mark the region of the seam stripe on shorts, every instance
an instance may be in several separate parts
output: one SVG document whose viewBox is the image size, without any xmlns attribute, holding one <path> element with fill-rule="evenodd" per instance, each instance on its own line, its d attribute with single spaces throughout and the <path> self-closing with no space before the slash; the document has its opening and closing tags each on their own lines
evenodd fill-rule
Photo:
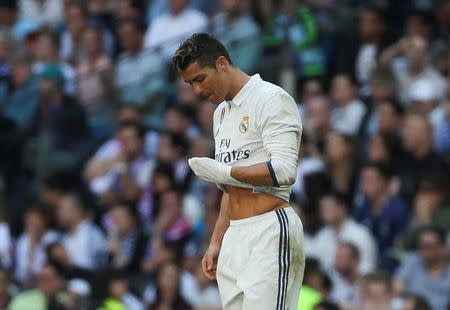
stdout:
<svg viewBox="0 0 450 310">
<path fill-rule="evenodd" d="M 286 236 L 286 232 L 287 232 L 284 218 L 282 215 L 280 210 L 275 210 L 280 224 L 280 232 L 279 255 L 279 275 L 277 301 L 277 309 L 283 310 L 284 309 L 286 285 L 287 274 L 286 271 L 286 253 L 287 247 L 286 240 L 287 242 Z"/>
<path fill-rule="evenodd" d="M 280 226 L 279 248 L 278 257 L 279 272 L 278 273 L 278 281 L 277 300 L 277 305 L 276 310 L 280 310 L 280 298 L 281 280 L 281 267 L 282 267 L 281 263 L 281 259 L 282 239 L 282 234 L 283 234 L 281 225 L 282 225 L 280 216 L 278 212 L 278 210 L 276 210 L 276 215 L 277 215 Z"/>
<path fill-rule="evenodd" d="M 284 217 L 286 222 L 286 227 L 287 235 L 286 233 L 287 245 L 287 266 L 286 277 L 285 296 L 285 301 L 287 297 L 288 283 L 289 278 L 290 260 L 290 245 L 289 226 L 289 222 L 286 211 L 283 209 L 281 209 L 281 213 Z"/>
</svg>

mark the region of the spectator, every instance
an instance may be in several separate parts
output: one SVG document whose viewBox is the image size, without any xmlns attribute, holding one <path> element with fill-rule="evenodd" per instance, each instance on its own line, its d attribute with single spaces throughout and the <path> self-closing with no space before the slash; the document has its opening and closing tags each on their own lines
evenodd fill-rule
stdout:
<svg viewBox="0 0 450 310">
<path fill-rule="evenodd" d="M 327 97 L 322 95 L 313 97 L 305 101 L 304 114 L 303 112 L 304 125 L 304 129 L 306 134 L 308 134 L 312 141 L 319 151 L 323 152 L 323 150 L 327 134 L 331 129 L 331 109 L 329 101 Z"/>
<path fill-rule="evenodd" d="M 357 82 L 363 85 L 368 84 L 372 73 L 377 67 L 378 60 L 379 56 L 389 43 L 389 36 L 387 32 L 386 14 L 381 8 L 369 5 L 363 8 L 358 15 L 358 23 L 357 27 L 358 33 L 358 37 L 356 40 L 352 37 L 344 38 L 337 37 L 338 42 L 344 42 L 339 45 L 336 56 L 337 62 L 337 68 L 338 72 L 344 72 L 349 75 L 356 77 Z"/>
<path fill-rule="evenodd" d="M 345 242 L 354 245 L 360 254 L 357 260 L 359 272 L 364 273 L 373 271 L 377 265 L 377 251 L 376 244 L 369 230 L 349 217 L 349 208 L 344 196 L 339 194 L 328 194 L 320 200 L 320 216 L 324 225 L 318 232 L 313 240 L 309 251 L 313 251 L 313 256 L 317 258 L 325 269 L 328 270 L 332 268 L 335 261 L 336 254 L 340 243 Z"/>
<path fill-rule="evenodd" d="M 111 209 L 110 215 L 111 213 L 112 223 L 108 230 L 108 249 L 111 260 L 111 267 L 118 270 L 139 274 L 139 265 L 145 253 L 145 248 L 147 241 L 146 236 L 143 234 L 137 221 L 133 210 L 129 207 L 121 205 L 117 205 Z"/>
<path fill-rule="evenodd" d="M 319 31 L 316 19 L 313 13 L 307 5 L 302 1 L 284 0 L 279 3 L 279 10 L 273 10 L 264 26 L 263 37 L 263 41 L 265 52 L 265 66 L 279 75 L 280 69 L 287 68 L 294 68 L 295 79 L 298 81 L 302 78 L 307 78 L 319 76 L 324 74 L 324 57 L 323 52 L 319 45 Z M 282 78 L 277 76 L 275 79 Z"/>
<path fill-rule="evenodd" d="M 64 198 L 58 208 L 57 213 L 57 217 L 58 223 L 64 232 L 62 243 L 69 257 L 71 264 L 76 267 L 91 270 L 102 267 L 105 262 L 106 241 L 101 231 L 87 216 L 87 210 L 80 198 L 73 194 L 67 194 Z"/>
<path fill-rule="evenodd" d="M 377 242 L 378 248 L 380 266 L 388 271 L 392 271 L 396 264 L 393 251 L 396 244 L 399 244 L 400 238 L 407 224 L 408 207 L 404 200 L 397 196 L 391 194 L 389 190 L 389 183 L 391 176 L 390 172 L 382 163 L 373 162 L 365 165 L 361 172 L 361 188 L 363 196 L 361 200 L 356 202 L 353 212 L 354 218 L 359 222 L 369 228 Z"/>
<path fill-rule="evenodd" d="M 165 61 L 169 61 L 171 59 L 177 48 L 187 37 L 194 33 L 206 30 L 208 22 L 207 16 L 197 10 L 188 7 L 190 0 L 167 0 L 170 12 L 166 14 L 156 17 L 149 26 L 145 35 L 145 47 L 155 50 L 159 50 Z"/>
<path fill-rule="evenodd" d="M 31 20 L 35 21 L 40 24 L 50 26 L 54 28 L 60 24 L 63 20 L 63 0 L 57 0 L 19 0 L 19 19 L 24 20 Z"/>
<path fill-rule="evenodd" d="M 89 26 L 82 35 L 82 46 L 86 56 L 80 62 L 77 67 L 78 97 L 80 104 L 84 107 L 88 114 L 91 127 L 95 128 L 95 132 L 108 130 L 104 136 L 111 136 L 115 123 L 114 119 L 116 106 L 113 81 L 114 77 L 113 66 L 110 59 L 105 53 L 100 30 Z"/>
<path fill-rule="evenodd" d="M 385 309 L 392 309 L 393 304 L 393 300 L 392 281 L 389 275 L 383 272 L 374 272 L 364 276 L 360 284 L 361 302 L 358 309 L 364 310 Z"/>
<path fill-rule="evenodd" d="M 386 66 L 391 66 L 399 87 L 398 93 L 403 104 L 406 105 L 411 101 L 411 93 L 414 89 L 413 85 L 415 81 L 425 80 L 434 85 L 433 93 L 437 98 L 442 98 L 445 87 L 445 82 L 443 78 L 427 61 L 429 53 L 429 47 L 427 42 L 422 37 L 415 36 L 411 37 L 403 38 L 395 44 L 387 49 L 381 56 L 380 63 Z M 396 58 L 397 55 L 405 55 L 404 57 Z"/>
<path fill-rule="evenodd" d="M 8 307 L 8 310 L 25 310 L 32 309 L 37 310 L 58 309 L 62 309 L 64 296 L 63 289 L 65 280 L 61 271 L 54 265 L 46 263 L 43 267 L 37 278 L 37 288 L 32 290 L 26 291 L 16 296 Z"/>
<path fill-rule="evenodd" d="M 433 149 L 432 128 L 424 116 L 412 114 L 406 116 L 403 124 L 402 141 L 403 146 L 406 152 L 400 164 L 401 192 L 402 196 L 409 201 L 412 199 L 413 194 L 417 187 L 417 182 L 425 172 L 439 170 L 448 173 L 448 166 Z"/>
<path fill-rule="evenodd" d="M 332 111 L 331 118 L 331 127 L 336 131 L 343 134 L 354 136 L 358 134 L 362 123 L 361 123 L 366 112 L 366 109 L 363 103 L 357 99 L 357 90 L 356 86 L 349 75 L 339 74 L 333 78 L 331 90 L 331 97 L 335 106 Z"/>
<path fill-rule="evenodd" d="M 450 291 L 450 266 L 446 246 L 446 237 L 444 231 L 432 226 L 430 227 L 425 227 L 419 232 L 417 240 L 417 251 L 409 256 L 405 257 L 396 273 L 395 280 L 395 289 L 397 293 L 408 292 L 414 293 L 423 296 L 433 309 L 444 309 L 449 305 L 450 299 L 450 295 L 446 292 Z"/>
<path fill-rule="evenodd" d="M 34 73 L 39 76 L 43 71 L 47 65 L 52 64 L 58 65 L 63 74 L 65 83 L 64 90 L 65 94 L 69 96 L 75 95 L 76 89 L 76 80 L 75 82 L 76 73 L 74 67 L 68 63 L 60 59 L 58 52 L 60 47 L 59 43 L 59 39 L 53 32 L 47 31 L 43 31 L 38 35 L 36 44 L 33 50 L 35 58 L 35 62 L 33 68 Z"/>
<path fill-rule="evenodd" d="M 195 109 L 189 106 L 183 105 L 175 105 L 168 108 L 165 112 L 165 130 L 171 133 L 179 134 L 184 135 L 191 139 L 197 137 L 199 133 L 198 127 L 193 123 L 195 115 Z"/>
<path fill-rule="evenodd" d="M 198 259 L 196 262 L 196 267 L 193 275 L 187 273 L 190 281 L 186 281 L 185 277 L 181 276 L 181 294 L 186 300 L 190 304 L 197 309 L 206 309 L 215 310 L 222 309 L 222 306 L 218 289 L 216 284 L 207 278 L 205 276 L 202 271 L 201 263 Z"/>
<path fill-rule="evenodd" d="M 25 223 L 24 231 L 17 241 L 15 253 L 15 277 L 23 287 L 29 287 L 33 282 L 35 277 L 41 270 L 47 260 L 46 253 L 46 247 L 57 239 L 59 235 L 54 231 L 48 230 L 48 218 L 46 213 L 41 209 L 35 207 L 27 210 L 25 214 Z"/>
<path fill-rule="evenodd" d="M 124 123 L 119 130 L 118 138 L 122 146 L 122 151 L 117 155 L 117 160 L 113 161 L 109 171 L 110 175 L 109 183 L 106 186 L 104 191 L 100 193 L 100 202 L 104 207 L 109 207 L 117 203 L 123 202 L 133 204 L 137 202 L 143 191 L 150 183 L 152 171 L 155 163 L 144 154 L 144 143 L 145 131 L 142 126 L 134 123 Z"/>
<path fill-rule="evenodd" d="M 413 200 L 413 213 L 409 221 L 404 238 L 404 246 L 408 249 L 413 249 L 417 233 L 421 227 L 431 224 L 440 228 L 446 231 L 450 231 L 450 209 L 447 190 L 448 178 L 442 171 L 431 171 L 426 173 L 419 182 L 418 187 Z"/>
<path fill-rule="evenodd" d="M 110 309 L 108 305 L 116 304 L 115 309 L 139 310 L 143 310 L 144 306 L 140 300 L 133 294 L 129 291 L 128 282 L 122 275 L 114 275 L 110 281 L 108 286 L 109 296 L 105 301 L 103 305 L 100 309 Z"/>
<path fill-rule="evenodd" d="M 143 19 L 145 14 L 146 4 L 143 2 L 139 0 L 119 0 L 116 4 L 115 10 L 115 15 L 118 20 L 129 19 Z"/>
<path fill-rule="evenodd" d="M 404 111 L 401 105 L 394 99 L 381 100 L 381 101 L 377 103 L 376 111 L 378 120 L 377 121 L 378 132 L 382 134 L 393 134 L 398 135 L 400 134 L 403 117 Z"/>
<path fill-rule="evenodd" d="M 331 295 L 331 300 L 340 305 L 344 309 L 350 309 L 356 306 L 359 300 L 357 283 L 358 285 L 360 274 L 359 269 L 360 263 L 360 252 L 354 244 L 350 243 L 341 243 L 337 248 L 334 263 L 334 267 L 330 272 L 330 277 L 333 284 L 333 287 Z"/>
<path fill-rule="evenodd" d="M 254 73 L 257 65 L 260 60 L 262 49 L 262 40 L 259 28 L 253 19 L 248 13 L 248 0 L 241 1 L 237 0 L 221 0 L 221 12 L 213 17 L 212 22 L 212 35 L 222 42 L 227 49 L 234 64 L 248 74 Z"/>
<path fill-rule="evenodd" d="M 369 161 L 382 162 L 386 166 L 393 172 L 397 168 L 399 163 L 399 159 L 402 154 L 402 150 L 400 148 L 400 141 L 396 135 L 386 133 L 388 134 L 378 134 L 371 137 L 369 144 L 367 157 Z"/>
<path fill-rule="evenodd" d="M 355 183 L 355 174 L 354 159 L 355 157 L 354 152 L 353 139 L 348 136 L 334 132 L 330 132 L 326 137 L 325 146 L 325 159 L 327 166 L 327 171 L 332 183 L 332 188 L 336 191 L 348 196 L 349 200 L 353 195 Z"/>
<path fill-rule="evenodd" d="M 39 104 L 38 87 L 36 76 L 32 75 L 32 57 L 28 52 L 21 51 L 13 56 L 11 63 L 11 81 L 13 89 L 11 93 L 5 98 L 4 102 L 0 106 L 0 111 L 2 115 L 11 120 L 21 129 L 25 131 L 32 128 L 37 116 L 37 112 Z"/>
<path fill-rule="evenodd" d="M 48 64 L 41 74 L 39 82 L 40 101 L 39 130 L 28 146 L 27 152 L 29 156 L 25 161 L 31 168 L 39 182 L 49 175 L 56 172 L 79 168 L 82 162 L 90 151 L 92 142 L 84 111 L 78 103 L 71 98 L 64 95 L 63 91 L 64 87 L 64 78 L 63 74 L 58 66 L 53 64 Z"/>
<path fill-rule="evenodd" d="M 148 126 L 159 130 L 162 126 L 161 119 L 164 102 L 166 83 L 166 68 L 158 53 L 145 49 L 143 45 L 144 27 L 143 23 L 135 20 L 123 20 L 118 24 L 119 41 L 124 51 L 118 61 L 116 69 L 115 84 L 118 89 L 122 102 L 138 106 L 141 112 L 144 116 L 144 123 Z M 163 31 L 167 34 L 167 29 L 175 29 L 172 25 Z"/>
<path fill-rule="evenodd" d="M 151 307 L 151 309 L 159 310 L 170 309 L 187 310 L 194 309 L 182 298 L 180 291 L 180 272 L 178 267 L 172 263 L 168 263 L 163 265 L 159 271 L 156 282 L 156 297 L 154 302 Z"/>
<path fill-rule="evenodd" d="M 84 51 L 82 48 L 82 36 L 84 31 L 89 24 L 89 17 L 87 9 L 83 3 L 75 1 L 71 2 L 69 1 L 65 6 L 65 18 L 67 26 L 67 29 L 63 31 L 60 38 L 61 42 L 60 53 L 61 58 L 73 65 L 77 65 L 80 60 L 84 57 Z M 106 53 L 112 56 L 113 46 L 114 44 L 112 35 L 106 31 L 102 31 L 102 38 Z"/>
<path fill-rule="evenodd" d="M 66 279 L 82 279 L 87 281 L 91 278 L 92 274 L 89 270 L 79 267 L 75 266 L 71 260 L 68 253 L 60 241 L 57 241 L 52 243 L 47 246 L 46 251 L 47 261 L 60 269 Z"/>
</svg>

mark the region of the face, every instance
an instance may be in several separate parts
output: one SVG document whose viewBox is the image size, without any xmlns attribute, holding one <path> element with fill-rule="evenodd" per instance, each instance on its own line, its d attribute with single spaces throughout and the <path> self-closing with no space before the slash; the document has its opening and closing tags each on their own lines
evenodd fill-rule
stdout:
<svg viewBox="0 0 450 310">
<path fill-rule="evenodd" d="M 139 16 L 139 12 L 131 6 L 131 0 L 120 0 L 117 2 L 116 11 L 116 16 L 117 14 L 119 20 L 124 19 L 129 19 L 138 18 Z"/>
<path fill-rule="evenodd" d="M 349 274 L 349 273 L 354 271 L 357 264 L 356 265 L 355 259 L 352 255 L 352 253 L 350 247 L 346 245 L 340 245 L 337 250 L 336 253 L 334 264 L 335 269 L 339 272 L 343 274 Z"/>
<path fill-rule="evenodd" d="M 176 84 L 176 88 L 177 98 L 180 104 L 182 104 L 191 105 L 196 103 L 198 98 L 197 97 L 191 86 L 182 79 L 184 78 L 178 78 Z"/>
<path fill-rule="evenodd" d="M 328 225 L 332 225 L 337 223 L 343 216 L 343 212 L 342 212 L 334 199 L 330 197 L 324 197 L 320 202 L 320 217 L 323 223 Z"/>
<path fill-rule="evenodd" d="M 133 25 L 129 24 L 122 24 L 119 28 L 119 38 L 120 44 L 122 48 L 128 51 L 133 51 L 137 49 L 141 46 L 143 37 L 141 33 L 134 28 Z"/>
<path fill-rule="evenodd" d="M 343 75 L 338 75 L 333 79 L 331 92 L 331 96 L 333 100 L 336 104 L 345 104 L 354 99 L 356 94 L 355 88 L 352 84 L 347 76 Z"/>
<path fill-rule="evenodd" d="M 36 212 L 30 212 L 26 214 L 25 219 L 25 230 L 28 235 L 33 236 L 33 238 L 39 238 L 44 234 L 46 226 L 45 221 L 41 214 L 40 214 Z"/>
<path fill-rule="evenodd" d="M 420 236 L 418 242 L 418 251 L 420 256 L 426 265 L 432 264 L 436 261 L 441 259 L 445 253 L 445 247 L 440 241 L 438 237 L 435 233 L 429 232 L 423 232 Z"/>
<path fill-rule="evenodd" d="M 38 84 L 39 90 L 40 95 L 45 99 L 47 99 L 57 92 L 57 88 L 53 82 L 45 79 L 41 79 Z"/>
<path fill-rule="evenodd" d="M 408 42 L 408 46 L 406 52 L 406 56 L 408 60 L 409 65 L 413 67 L 420 66 L 424 64 L 426 60 L 428 55 L 428 51 L 426 42 L 423 38 L 416 36 L 411 38 L 410 38 Z"/>
<path fill-rule="evenodd" d="M 208 144 L 208 140 L 202 137 L 197 137 L 197 138 L 193 140 L 191 145 L 190 152 L 191 156 L 194 157 L 208 157 L 208 150 L 209 148 Z"/>
<path fill-rule="evenodd" d="M 371 140 L 369 145 L 368 156 L 370 160 L 377 161 L 389 161 L 390 157 L 389 152 L 383 140 L 380 136 L 376 135 L 377 136 L 373 136 Z"/>
<path fill-rule="evenodd" d="M 123 152 L 124 152 L 128 160 L 131 160 L 135 158 L 140 155 L 143 147 L 143 142 L 139 136 L 137 132 L 136 128 L 129 126 L 131 127 L 125 127 L 121 129 L 119 133 L 118 138 L 121 144 Z"/>
<path fill-rule="evenodd" d="M 428 38 L 430 36 L 431 32 L 431 28 L 427 25 L 423 23 L 421 19 L 417 16 L 411 16 L 407 18 L 406 25 L 406 32 L 407 36 L 420 36 L 424 38 Z"/>
<path fill-rule="evenodd" d="M 41 35 L 38 39 L 36 46 L 35 52 L 37 60 L 38 59 L 44 60 L 49 60 L 57 54 L 56 47 L 54 43 L 51 38 L 47 35 Z"/>
<path fill-rule="evenodd" d="M 22 63 L 17 63 L 12 65 L 11 71 L 11 75 L 12 79 L 14 85 L 19 86 L 23 85 L 29 78 L 31 75 L 31 69 L 30 65 Z"/>
<path fill-rule="evenodd" d="M 235 14 L 240 12 L 243 7 L 244 3 L 245 5 L 245 0 L 222 0 L 221 3 L 222 10 L 229 13 L 230 14 Z"/>
<path fill-rule="evenodd" d="M 383 24 L 379 21 L 378 17 L 374 13 L 367 10 L 365 10 L 360 14 L 359 21 L 359 27 L 360 35 L 363 40 L 369 40 L 373 38 L 374 37 L 378 36 L 382 33 L 384 28 Z"/>
<path fill-rule="evenodd" d="M 391 132 L 396 130 L 401 124 L 401 119 L 399 115 L 398 116 L 395 110 L 390 104 L 386 104 L 381 102 L 377 105 L 378 119 L 378 125 L 380 132 Z"/>
<path fill-rule="evenodd" d="M 430 132 L 425 120 L 415 115 L 411 115 L 406 118 L 403 129 L 402 138 L 403 144 L 406 150 L 410 151 L 414 151 L 422 145 L 426 144 L 430 144 L 431 136 Z"/>
<path fill-rule="evenodd" d="M 62 288 L 63 284 L 63 280 L 59 274 L 52 267 L 48 266 L 44 266 L 38 276 L 38 288 L 47 296 L 53 296 L 59 292 Z"/>
<path fill-rule="evenodd" d="M 367 289 L 365 299 L 363 303 L 364 304 L 363 308 L 366 310 L 389 309 L 389 305 L 391 300 L 391 295 L 388 288 L 386 287 L 385 283 L 379 282 L 372 282 L 368 283 L 366 289 Z"/>
<path fill-rule="evenodd" d="M 362 191 L 369 199 L 373 200 L 377 198 L 385 192 L 386 186 L 386 182 L 380 174 L 376 169 L 371 167 L 367 167 L 362 171 L 361 176 L 361 183 Z"/>
<path fill-rule="evenodd" d="M 178 290 L 179 276 L 179 272 L 176 266 L 171 264 L 169 264 L 164 266 L 159 276 L 158 280 L 158 284 L 160 288 L 163 292 L 175 292 Z"/>
<path fill-rule="evenodd" d="M 165 119 L 166 129 L 171 132 L 181 133 L 185 133 L 189 128 L 191 124 L 190 123 L 189 119 L 174 109 L 168 109 L 165 115 Z"/>
<path fill-rule="evenodd" d="M 308 121 L 311 126 L 310 130 L 322 129 L 323 128 L 328 128 L 330 121 L 331 116 L 329 103 L 325 97 L 314 97 L 310 98 L 306 101 L 308 117 L 307 116 Z"/>
<path fill-rule="evenodd" d="M 226 99 L 230 88 L 230 81 L 226 78 L 229 64 L 224 57 L 220 57 L 217 62 L 216 68 L 206 67 L 208 66 L 202 66 L 197 62 L 191 63 L 181 74 L 186 82 L 192 85 L 194 91 L 197 96 L 200 96 L 217 105 Z"/>
<path fill-rule="evenodd" d="M 177 14 L 183 10 L 187 6 L 188 2 L 188 0 L 168 0 L 168 3 L 170 10 L 173 14 Z"/>
<path fill-rule="evenodd" d="M 80 212 L 71 197 L 63 197 L 58 207 L 57 212 L 57 219 L 58 223 L 62 228 L 66 229 L 70 229 L 77 219 L 78 220 L 80 217 Z"/>
<path fill-rule="evenodd" d="M 327 137 L 325 143 L 325 151 L 326 157 L 329 161 L 334 162 L 342 160 L 349 156 L 350 150 L 343 137 L 335 133 L 330 133 Z"/>
<path fill-rule="evenodd" d="M 159 140 L 158 154 L 158 158 L 163 161 L 166 162 L 173 162 L 175 161 L 177 157 L 177 153 L 176 153 L 174 148 L 172 145 L 170 137 L 167 135 L 162 135 Z"/>
<path fill-rule="evenodd" d="M 116 280 L 112 280 L 110 284 L 110 292 L 112 297 L 114 297 L 119 300 L 126 294 L 128 290 L 128 286 L 126 281 L 124 280 L 114 279 Z"/>
<path fill-rule="evenodd" d="M 133 217 L 131 216 L 130 212 L 129 212 L 122 207 L 115 207 L 117 208 L 113 208 L 111 214 L 114 225 L 114 226 L 117 230 L 119 234 L 126 234 L 130 232 L 134 225 Z"/>
<path fill-rule="evenodd" d="M 102 48 L 101 46 L 102 44 L 101 38 L 98 32 L 92 29 L 86 30 L 83 34 L 82 42 L 84 50 L 88 55 L 94 55 L 100 52 Z"/>
<path fill-rule="evenodd" d="M 67 14 L 67 25 L 69 30 L 72 34 L 77 36 L 78 35 L 83 31 L 87 24 L 86 19 L 86 18 L 83 14 L 80 8 L 73 6 L 68 9 Z"/>
<path fill-rule="evenodd" d="M 316 96 L 319 96 L 323 94 L 323 91 L 322 86 L 319 81 L 315 80 L 309 80 L 304 84 L 302 92 L 303 101 L 305 102 L 312 98 Z"/>
</svg>

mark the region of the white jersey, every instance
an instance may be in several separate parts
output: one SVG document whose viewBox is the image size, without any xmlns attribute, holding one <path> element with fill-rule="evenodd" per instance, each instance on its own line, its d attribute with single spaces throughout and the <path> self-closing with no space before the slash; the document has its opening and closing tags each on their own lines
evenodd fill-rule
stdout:
<svg viewBox="0 0 450 310">
<path fill-rule="evenodd" d="M 257 73 L 251 78 L 231 101 L 225 101 L 218 105 L 214 113 L 214 121 L 213 126 L 215 142 L 215 160 L 228 165 L 245 166 L 267 162 L 275 186 L 256 186 L 243 183 L 242 187 L 253 188 L 253 192 L 264 192 L 273 194 L 289 202 L 291 185 L 278 185 L 277 175 L 270 162 L 276 160 L 283 163 L 284 169 L 295 175 L 297 171 L 298 159 L 302 128 L 298 107 L 292 97 L 280 87 L 268 82 L 263 81 Z"/>
</svg>

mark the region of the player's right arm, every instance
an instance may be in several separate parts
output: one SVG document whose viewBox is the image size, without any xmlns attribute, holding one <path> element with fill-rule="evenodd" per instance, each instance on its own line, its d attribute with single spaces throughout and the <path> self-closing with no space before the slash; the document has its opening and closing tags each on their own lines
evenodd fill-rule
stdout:
<svg viewBox="0 0 450 310">
<path fill-rule="evenodd" d="M 229 194 L 223 193 L 221 201 L 220 209 L 218 217 L 211 237 L 210 244 L 202 260 L 202 268 L 205 275 L 208 279 L 214 280 L 216 277 L 216 273 L 217 261 L 225 232 L 228 229 L 230 221 L 229 210 Z"/>
</svg>

